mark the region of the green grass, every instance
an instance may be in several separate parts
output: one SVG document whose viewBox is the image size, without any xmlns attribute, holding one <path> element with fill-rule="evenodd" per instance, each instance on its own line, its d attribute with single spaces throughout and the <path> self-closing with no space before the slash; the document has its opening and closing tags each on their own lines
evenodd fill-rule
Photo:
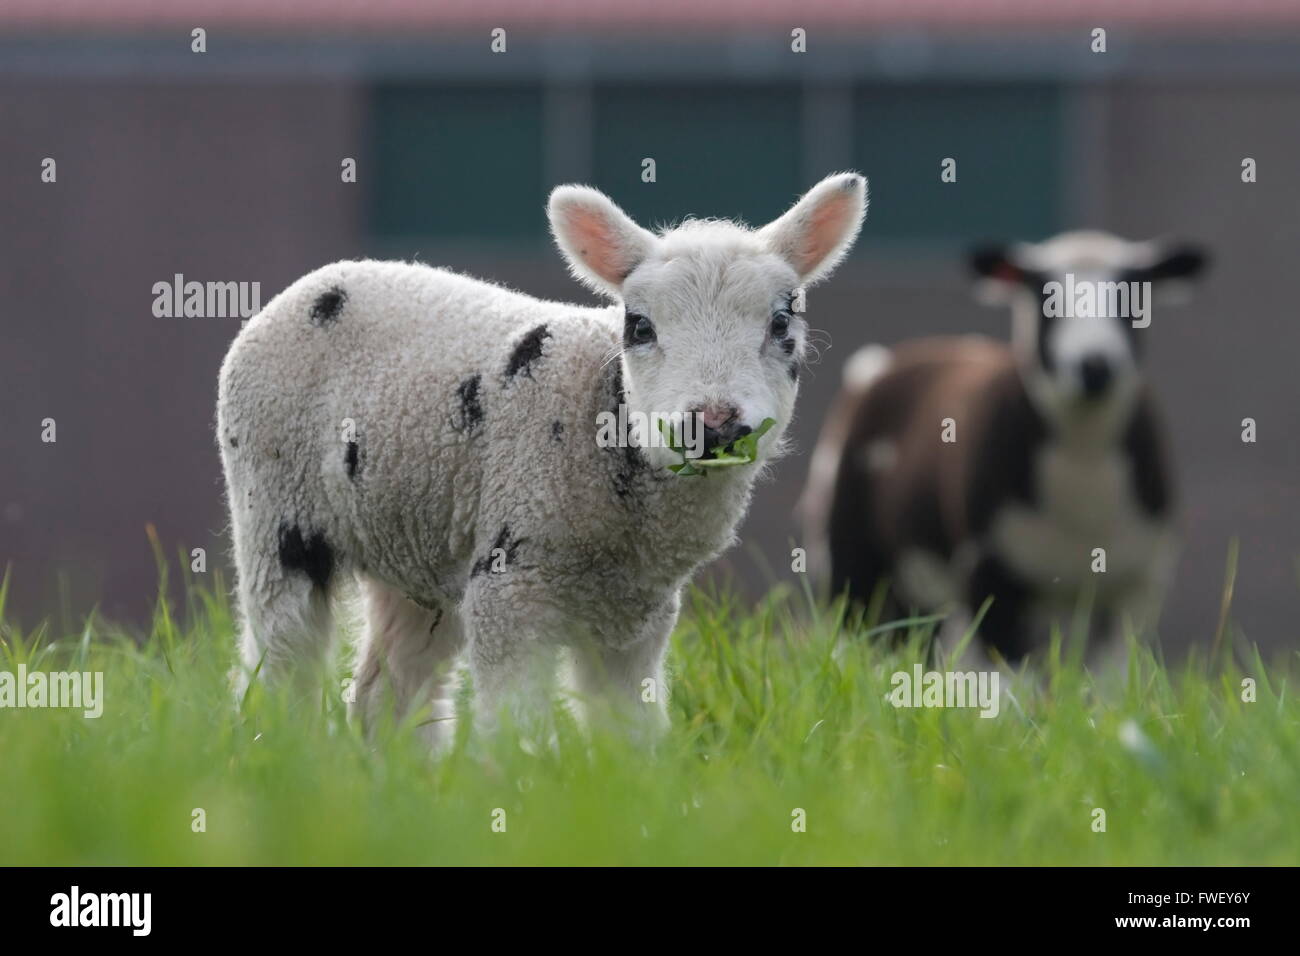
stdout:
<svg viewBox="0 0 1300 956">
<path fill-rule="evenodd" d="M 1021 683 L 996 719 L 980 719 L 973 710 L 896 709 L 885 700 L 891 674 L 919 660 L 918 640 L 891 649 L 779 588 L 753 609 L 726 595 L 692 594 L 673 642 L 672 730 L 652 755 L 605 728 L 585 733 L 563 720 L 557 746 L 529 754 L 508 731 L 486 742 L 470 738 L 463 723 L 453 752 L 437 763 L 426 758 L 407 725 L 371 747 L 347 724 L 337 679 L 314 701 L 256 692 L 239 715 L 226 689 L 234 636 L 219 579 L 213 591 L 189 587 L 188 608 L 174 612 L 162 602 L 145 639 L 91 621 L 74 633 L 0 631 L 0 669 L 104 671 L 106 708 L 97 721 L 68 710 L 0 710 L 0 864 L 1294 864 L 1300 861 L 1300 706 L 1282 669 L 1250 656 L 1245 667 L 1192 660 L 1172 672 L 1146 651 L 1132 650 L 1128 677 L 1100 683 L 1058 653 L 1036 681 Z M 1257 680 L 1257 701 L 1241 701 L 1242 676 Z M 193 809 L 206 811 L 206 833 L 191 830 Z M 1106 810 L 1106 833 L 1093 832 L 1093 810 Z M 806 812 L 806 832 L 791 831 L 795 808 Z M 506 832 L 493 832 L 493 812 L 505 810 Z"/>
</svg>

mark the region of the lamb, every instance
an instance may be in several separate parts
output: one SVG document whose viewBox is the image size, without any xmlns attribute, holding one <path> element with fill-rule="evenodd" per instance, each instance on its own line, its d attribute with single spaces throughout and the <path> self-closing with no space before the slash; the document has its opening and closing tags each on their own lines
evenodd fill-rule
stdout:
<svg viewBox="0 0 1300 956">
<path fill-rule="evenodd" d="M 597 418 L 620 407 L 704 426 L 706 456 L 773 419 L 777 424 L 758 440 L 762 463 L 776 459 L 793 409 L 809 327 L 793 309 L 796 291 L 826 277 L 852 246 L 866 213 L 866 182 L 846 172 L 825 178 L 779 218 L 759 230 L 722 220 L 691 220 L 655 235 L 636 224 L 606 196 L 590 187 L 556 187 L 547 205 L 551 229 L 573 275 L 613 305 L 590 307 L 543 301 L 450 271 L 399 262 L 343 261 L 307 274 L 274 298 L 239 334 L 220 369 L 217 433 L 225 472 L 242 624 L 236 691 L 242 694 L 252 679 L 308 687 L 330 644 L 332 599 L 349 577 L 359 582 L 366 616 L 355 675 L 353 713 L 371 731 L 391 706 L 398 720 L 430 708 L 435 718 L 451 716 L 449 664 L 466 649 L 478 719 L 491 728 L 506 708 L 517 721 L 535 721 L 548 712 L 558 649 L 569 649 L 580 696 L 631 715 L 632 724 L 652 735 L 666 723 L 663 657 L 685 584 L 696 569 L 732 544 L 761 465 L 743 465 L 685 479 L 667 469 L 681 457 L 639 431 L 614 448 L 597 445 Z M 445 743 L 451 722 L 431 719 L 420 729 L 434 749 Z"/>
<path fill-rule="evenodd" d="M 1206 255 L 1194 246 L 1165 242 L 1130 242 L 1102 233 L 1077 231 L 1044 242 L 983 248 L 971 256 L 986 297 L 1013 307 L 1011 347 L 973 336 L 912 341 L 894 349 L 866 346 L 846 363 L 845 384 L 821 433 L 801 507 L 814 548 L 828 559 L 831 589 L 864 606 L 881 600 L 886 614 L 958 608 L 941 638 L 950 642 L 988 597 L 994 598 L 978 630 L 985 646 L 1013 664 L 1042 647 L 1054 622 L 1071 634 L 1069 617 L 1079 600 L 1093 596 L 1094 656 L 1126 621 L 1137 630 L 1154 625 L 1157 607 L 1175 556 L 1174 497 L 1157 411 L 1137 365 L 1140 347 L 1151 323 L 1149 283 L 1169 289 L 1201 272 Z"/>
</svg>

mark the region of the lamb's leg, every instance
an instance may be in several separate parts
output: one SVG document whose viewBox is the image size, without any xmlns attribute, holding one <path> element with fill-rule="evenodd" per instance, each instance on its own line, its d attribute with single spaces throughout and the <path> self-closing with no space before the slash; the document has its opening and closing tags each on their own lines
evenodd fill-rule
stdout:
<svg viewBox="0 0 1300 956">
<path fill-rule="evenodd" d="M 990 654 L 985 642 L 977 635 L 967 642 L 959 658 L 957 653 L 968 633 L 972 615 L 963 607 L 952 611 L 940 624 L 934 640 L 936 650 L 942 654 L 931 661 L 937 666 L 941 664 L 947 668 L 990 672 L 999 669 Z"/>
<path fill-rule="evenodd" d="M 236 701 L 242 700 L 254 676 L 269 686 L 290 683 L 303 693 L 315 689 L 333 636 L 331 606 L 326 588 L 304 573 L 283 567 L 271 547 L 259 550 L 237 533 L 236 558 L 241 629 L 238 664 L 234 676 Z"/>
<path fill-rule="evenodd" d="M 367 734 L 373 734 L 389 705 L 395 722 L 429 705 L 430 709 L 417 730 L 435 753 L 451 741 L 454 731 L 455 704 L 450 671 L 452 663 L 464 644 L 463 633 L 457 613 L 452 608 L 419 606 L 399 591 L 381 582 L 365 577 L 362 582 L 366 621 L 365 630 L 359 644 L 351 711 Z"/>
<path fill-rule="evenodd" d="M 1097 680 L 1126 679 L 1128 669 L 1128 642 L 1124 627 L 1124 616 L 1109 609 L 1094 611 L 1093 620 L 1094 629 L 1089 638 L 1084 657 L 1084 664 Z"/>
<path fill-rule="evenodd" d="M 1087 648 L 1085 663 L 1094 674 L 1127 677 L 1129 661 L 1129 638 L 1131 634 L 1138 642 L 1150 642 L 1154 636 L 1155 625 L 1158 619 L 1162 593 L 1160 587 L 1152 582 L 1144 582 L 1110 607 L 1103 607 L 1097 611 L 1094 632 Z"/>
<path fill-rule="evenodd" d="M 973 614 L 990 596 L 993 600 L 980 624 L 978 638 L 1014 666 L 1032 649 L 1027 617 L 1029 594 L 1027 587 L 995 555 L 985 555 L 977 564 L 967 584 L 967 604 Z"/>
<path fill-rule="evenodd" d="M 663 608 L 649 617 L 640 625 L 638 637 L 631 644 L 614 648 L 593 644 L 577 647 L 575 673 L 580 694 L 587 700 L 589 711 L 612 710 L 629 721 L 637 736 L 652 742 L 668 728 L 667 700 L 668 690 L 664 675 L 664 660 L 670 636 L 678 615 L 680 600 L 676 597 Z"/>
<path fill-rule="evenodd" d="M 461 609 L 469 637 L 471 674 L 474 682 L 475 711 L 479 729 L 489 733 L 495 730 L 506 710 L 515 727 L 525 735 L 548 743 L 551 736 L 553 695 L 557 646 L 534 596 L 536 592 L 516 581 L 504 582 L 495 579 L 518 574 L 514 570 L 497 575 L 487 572 L 474 579 L 467 590 Z"/>
</svg>

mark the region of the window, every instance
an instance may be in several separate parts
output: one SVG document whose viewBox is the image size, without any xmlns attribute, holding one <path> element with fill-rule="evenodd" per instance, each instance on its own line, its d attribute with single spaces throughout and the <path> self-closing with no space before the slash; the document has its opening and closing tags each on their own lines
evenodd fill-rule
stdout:
<svg viewBox="0 0 1300 956">
<path fill-rule="evenodd" d="M 800 94 L 794 86 L 749 85 L 728 87 L 683 84 L 679 85 L 598 87 L 594 93 L 593 168 L 595 184 L 616 200 L 630 215 L 647 226 L 675 221 L 688 214 L 740 218 L 759 226 L 782 212 L 801 190 Z M 642 183 L 642 161 L 648 157 L 656 161 L 656 183 Z"/>
<path fill-rule="evenodd" d="M 870 177 L 869 240 L 966 240 L 982 238 L 1043 238 L 1061 229 L 1061 100 L 1056 88 L 1036 85 L 964 86 L 960 87 L 874 86 L 857 90 L 854 113 L 854 165 Z M 940 178 L 942 159 L 956 159 L 956 182 L 944 183 Z"/>
<path fill-rule="evenodd" d="M 370 231 L 372 236 L 493 239 L 538 239 L 545 233 L 541 209 L 549 185 L 543 182 L 541 91 L 536 87 L 473 87 L 449 85 L 379 86 L 372 101 L 374 163 Z"/>
</svg>

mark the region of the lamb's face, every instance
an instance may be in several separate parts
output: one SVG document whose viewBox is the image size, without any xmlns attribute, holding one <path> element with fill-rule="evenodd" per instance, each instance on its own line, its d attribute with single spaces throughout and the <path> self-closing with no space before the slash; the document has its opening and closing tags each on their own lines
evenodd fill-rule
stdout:
<svg viewBox="0 0 1300 956">
<path fill-rule="evenodd" d="M 782 258 L 764 249 L 752 233 L 721 223 L 690 223 L 661 239 L 654 253 L 628 276 L 622 288 L 625 313 L 622 344 L 626 389 L 630 406 L 648 416 L 683 422 L 691 451 L 708 455 L 772 419 L 778 424 L 761 439 L 770 448 L 792 416 L 808 323 L 794 310 L 799 304 L 799 276 Z"/>
<path fill-rule="evenodd" d="M 792 415 L 808 325 L 797 311 L 801 290 L 829 274 L 852 245 L 866 211 L 866 182 L 857 174 L 837 174 L 822 181 L 781 217 L 758 231 L 733 222 L 691 220 L 658 236 L 636 225 L 604 195 L 588 187 L 564 186 L 553 191 L 548 209 L 553 232 L 576 278 L 623 304 L 622 355 L 625 391 L 631 412 L 684 423 L 689 453 L 708 453 L 758 428 L 768 417 L 776 423 L 761 439 L 760 457 L 777 444 Z M 666 463 L 676 458 L 664 448 L 650 454 Z"/>
<path fill-rule="evenodd" d="M 1044 411 L 1056 419 L 1078 413 L 1103 413 L 1127 409 L 1140 387 L 1142 346 L 1153 319 L 1153 307 L 1169 302 L 1169 297 L 1155 294 L 1199 274 L 1206 258 L 1198 248 L 1159 241 L 1132 242 L 1101 232 L 1068 232 L 1039 244 L 1024 243 L 979 249 L 971 255 L 972 266 L 984 281 L 984 298 L 1012 305 L 1013 341 L 1029 391 Z"/>
</svg>

